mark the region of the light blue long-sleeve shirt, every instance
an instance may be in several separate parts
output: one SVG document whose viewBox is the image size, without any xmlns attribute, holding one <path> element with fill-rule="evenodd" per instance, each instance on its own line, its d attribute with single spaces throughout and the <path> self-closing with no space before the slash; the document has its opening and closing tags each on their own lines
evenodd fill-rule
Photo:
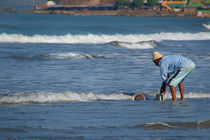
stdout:
<svg viewBox="0 0 210 140">
<path fill-rule="evenodd" d="M 187 68 L 191 66 L 192 66 L 192 63 L 194 66 L 194 62 L 191 60 L 182 56 L 172 55 L 167 55 L 169 56 L 164 56 L 160 61 L 158 64 L 160 67 L 160 72 L 162 80 L 166 83 L 167 83 L 168 79 L 168 74 L 174 74 L 177 70 Z"/>
</svg>

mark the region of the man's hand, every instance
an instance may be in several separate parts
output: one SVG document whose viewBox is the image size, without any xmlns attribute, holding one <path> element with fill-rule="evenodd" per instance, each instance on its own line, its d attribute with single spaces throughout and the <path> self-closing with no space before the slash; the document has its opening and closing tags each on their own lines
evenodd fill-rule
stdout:
<svg viewBox="0 0 210 140">
<path fill-rule="evenodd" d="M 165 96 L 166 88 L 166 83 L 163 82 L 160 90 L 160 93 L 164 93 Z"/>
</svg>

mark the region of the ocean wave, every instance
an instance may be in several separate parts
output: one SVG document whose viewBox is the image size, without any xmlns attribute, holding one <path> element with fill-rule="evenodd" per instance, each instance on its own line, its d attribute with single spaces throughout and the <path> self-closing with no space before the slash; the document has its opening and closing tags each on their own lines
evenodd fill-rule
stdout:
<svg viewBox="0 0 210 140">
<path fill-rule="evenodd" d="M 135 128 L 141 128 L 153 130 L 159 130 L 174 129 L 178 129 L 182 128 L 181 129 L 185 128 L 194 129 L 209 129 L 210 127 L 210 120 L 205 120 L 207 121 L 203 121 L 187 122 L 162 122 L 150 123 L 142 124 L 134 126 L 132 127 Z"/>
<path fill-rule="evenodd" d="M 127 42 L 120 42 L 116 41 L 112 43 L 114 46 L 122 48 L 131 49 L 153 49 L 157 46 L 155 41 L 144 41 L 135 43 Z"/>
<path fill-rule="evenodd" d="M 88 101 L 107 100 L 132 100 L 133 94 L 120 93 L 106 94 L 85 93 L 75 92 L 58 92 L 56 93 L 20 93 L 12 95 L 1 95 L 0 98 L 0 105 L 3 104 L 18 104 L 37 103 L 57 102 L 77 102 Z M 208 93 L 185 93 L 185 98 L 210 98 L 210 94 Z M 151 100 L 155 99 L 155 95 L 158 93 L 144 93 L 145 96 L 147 100 Z M 171 99 L 171 97 L 169 93 L 167 94 L 166 95 L 166 99 L 172 100 Z"/>
<path fill-rule="evenodd" d="M 47 56 L 58 59 L 94 59 L 102 57 L 103 56 L 97 55 L 83 54 L 68 52 L 70 53 L 54 53 L 47 55 L 45 56 Z"/>
<path fill-rule="evenodd" d="M 137 128 L 139 128 L 137 127 L 141 128 L 153 130 L 163 130 L 172 128 L 175 127 L 169 124 L 170 123 L 157 122 L 155 123 L 150 123 L 142 124 L 134 126 L 132 127 Z"/>
<path fill-rule="evenodd" d="M 95 34 L 81 35 L 76 35 L 68 34 L 60 36 L 54 35 L 37 35 L 29 36 L 21 34 L 8 34 L 4 33 L 0 34 L 0 42 L 9 43 L 15 43 L 13 42 L 20 43 L 56 43 L 77 44 L 86 43 L 95 44 L 99 44 L 115 42 L 115 41 L 122 42 L 134 43 L 139 42 L 148 41 L 155 40 L 153 41 L 173 40 L 210 40 L 210 34 L 209 32 L 189 33 L 166 33 L 162 32 L 164 33 L 146 34 L 133 34 L 123 35 L 119 34 L 111 35 L 99 35 Z"/>
<path fill-rule="evenodd" d="M 209 30 L 210 30 L 210 24 L 202 24 L 202 26 Z"/>
<path fill-rule="evenodd" d="M 14 95 L 8 95 L 0 96 L 0 104 L 15 104 L 34 103 L 38 103 L 57 102 L 68 102 L 81 101 L 85 101 L 104 100 L 127 100 L 131 99 L 131 97 L 130 95 L 122 94 L 103 94 L 85 93 L 67 92 L 60 92 L 56 93 L 22 93 Z"/>
<path fill-rule="evenodd" d="M 20 56 L 14 55 L 5 57 L 3 58 L 10 59 L 11 59 L 23 61 L 37 61 L 44 60 L 49 58 L 60 59 L 95 59 L 102 58 L 105 56 L 99 55 L 87 54 L 83 54 L 70 52 L 68 53 L 54 53 L 45 55 L 43 54 L 44 55 L 30 56 Z"/>
<path fill-rule="evenodd" d="M 184 94 L 185 98 L 192 99 L 206 98 L 210 98 L 210 93 L 198 93 L 188 92 L 190 93 L 186 93 Z M 165 95 L 166 99 L 171 99 L 171 93 L 166 93 Z M 178 93 L 177 91 L 176 96 L 177 98 L 181 98 L 180 95 L 179 91 Z"/>
</svg>

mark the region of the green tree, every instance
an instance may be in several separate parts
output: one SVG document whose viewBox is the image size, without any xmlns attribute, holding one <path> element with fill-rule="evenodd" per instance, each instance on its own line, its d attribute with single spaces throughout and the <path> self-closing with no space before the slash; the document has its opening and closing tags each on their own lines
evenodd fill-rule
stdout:
<svg viewBox="0 0 210 140">
<path fill-rule="evenodd" d="M 132 7 L 138 8 L 144 5 L 144 0 L 133 0 L 132 5 Z"/>
<path fill-rule="evenodd" d="M 130 7 L 131 3 L 130 0 L 118 0 L 118 6 L 126 6 Z"/>
<path fill-rule="evenodd" d="M 158 4 L 157 0 L 147 0 L 147 4 L 150 6 L 156 6 Z"/>
</svg>

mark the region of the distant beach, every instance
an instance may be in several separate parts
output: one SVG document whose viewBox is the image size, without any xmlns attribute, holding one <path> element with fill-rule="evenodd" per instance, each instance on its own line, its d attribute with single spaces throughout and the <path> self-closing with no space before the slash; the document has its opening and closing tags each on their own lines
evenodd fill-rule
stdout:
<svg viewBox="0 0 210 140">
<path fill-rule="evenodd" d="M 94 11 L 80 11 L 76 10 L 74 11 L 56 10 L 50 11 L 52 10 L 33 10 L 29 11 L 30 13 L 43 14 L 56 14 L 73 15 L 84 15 L 82 16 L 89 15 L 97 15 L 114 16 L 150 16 L 167 17 L 197 17 L 197 16 L 196 12 L 192 13 L 176 12 L 161 11 L 155 10 L 125 10 L 121 9 L 123 10 L 112 10 Z"/>
</svg>

